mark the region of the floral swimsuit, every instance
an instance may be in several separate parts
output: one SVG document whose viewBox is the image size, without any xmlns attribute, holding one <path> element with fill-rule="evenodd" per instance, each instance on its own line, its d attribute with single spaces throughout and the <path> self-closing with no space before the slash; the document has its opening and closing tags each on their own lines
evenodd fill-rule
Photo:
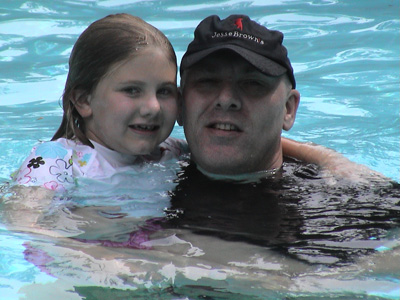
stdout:
<svg viewBox="0 0 400 300">
<path fill-rule="evenodd" d="M 152 161 L 157 162 L 161 162 L 173 159 L 177 159 L 183 154 L 189 152 L 185 141 L 173 138 L 169 138 L 165 141 L 151 154 L 147 156 L 138 156 L 123 154 L 107 148 L 93 141 L 94 149 L 77 141 L 61 138 L 54 141 L 44 142 L 39 144 L 34 147 L 17 172 L 13 174 L 13 178 L 18 184 L 30 186 L 41 186 L 51 190 L 64 191 L 70 185 L 74 184 L 77 177 L 84 177 L 96 179 L 107 178 L 117 172 L 122 172 L 141 162 Z"/>
</svg>

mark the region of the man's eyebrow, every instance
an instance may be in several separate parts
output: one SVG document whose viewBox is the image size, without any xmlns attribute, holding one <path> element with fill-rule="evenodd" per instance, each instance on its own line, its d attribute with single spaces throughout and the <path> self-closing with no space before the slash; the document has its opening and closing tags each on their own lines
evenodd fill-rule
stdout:
<svg viewBox="0 0 400 300">
<path fill-rule="evenodd" d="M 280 78 L 282 76 L 274 76 L 266 74 L 256 68 L 256 67 L 249 65 L 245 67 L 244 67 L 241 73 L 247 76 L 251 76 L 265 80 L 272 81 L 270 80 L 274 81 Z"/>
<path fill-rule="evenodd" d="M 200 64 L 195 68 L 193 73 L 196 75 L 201 75 L 205 74 L 207 75 L 214 74 L 218 74 L 223 66 L 219 64 L 215 64 L 207 62 Z M 251 76 L 260 76 L 265 77 L 263 76 L 269 77 L 271 77 L 265 74 L 260 71 L 255 67 L 251 65 L 244 65 L 243 67 L 242 65 L 240 71 L 242 75 Z"/>
<path fill-rule="evenodd" d="M 214 67 L 216 66 L 212 64 L 205 64 L 203 65 L 202 65 L 198 68 L 197 68 L 195 72 L 198 73 L 213 73 L 219 70 L 217 69 L 219 68 Z"/>
</svg>

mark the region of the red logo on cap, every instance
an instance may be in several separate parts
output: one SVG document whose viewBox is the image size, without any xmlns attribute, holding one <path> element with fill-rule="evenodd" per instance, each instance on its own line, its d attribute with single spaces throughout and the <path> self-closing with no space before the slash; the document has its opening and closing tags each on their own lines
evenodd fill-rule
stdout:
<svg viewBox="0 0 400 300">
<path fill-rule="evenodd" d="M 238 18 L 234 21 L 236 22 L 234 23 L 237 27 L 239 29 L 242 31 L 243 30 L 243 26 L 242 21 L 243 18 Z"/>
</svg>

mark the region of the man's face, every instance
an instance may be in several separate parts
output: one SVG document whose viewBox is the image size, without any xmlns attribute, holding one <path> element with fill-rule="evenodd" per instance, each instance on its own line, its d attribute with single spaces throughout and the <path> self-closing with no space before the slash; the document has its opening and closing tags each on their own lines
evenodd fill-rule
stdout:
<svg viewBox="0 0 400 300">
<path fill-rule="evenodd" d="M 182 114 L 184 130 L 192 154 L 192 158 L 203 170 L 216 174 L 240 174 L 280 167 L 282 163 L 282 153 L 280 139 L 282 127 L 287 130 L 292 126 L 297 108 L 299 97 L 298 92 L 289 88 L 284 77 L 273 77 L 263 74 L 241 57 L 231 52 L 224 52 L 216 53 L 205 58 L 191 68 L 188 72 L 182 93 L 183 99 Z M 293 102 L 292 90 L 297 97 L 293 106 L 288 107 L 287 102 Z"/>
</svg>

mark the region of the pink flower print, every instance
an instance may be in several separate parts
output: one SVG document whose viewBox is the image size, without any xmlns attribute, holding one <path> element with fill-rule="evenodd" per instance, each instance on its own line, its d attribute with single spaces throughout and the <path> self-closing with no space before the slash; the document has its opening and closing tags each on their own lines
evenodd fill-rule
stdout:
<svg viewBox="0 0 400 300">
<path fill-rule="evenodd" d="M 18 183 L 23 185 L 28 183 L 33 179 L 28 175 L 32 172 L 31 168 L 25 168 L 19 172 L 17 177 L 16 180 Z"/>
<path fill-rule="evenodd" d="M 49 170 L 51 174 L 56 176 L 58 181 L 64 183 L 64 182 L 73 183 L 72 173 L 70 168 L 72 165 L 61 159 L 57 159 L 56 162 L 57 166 L 51 166 Z"/>
<path fill-rule="evenodd" d="M 43 184 L 43 188 L 44 187 L 50 190 L 57 191 L 65 191 L 65 189 L 63 185 L 59 184 L 55 181 L 49 181 L 51 182 L 47 182 Z"/>
</svg>

